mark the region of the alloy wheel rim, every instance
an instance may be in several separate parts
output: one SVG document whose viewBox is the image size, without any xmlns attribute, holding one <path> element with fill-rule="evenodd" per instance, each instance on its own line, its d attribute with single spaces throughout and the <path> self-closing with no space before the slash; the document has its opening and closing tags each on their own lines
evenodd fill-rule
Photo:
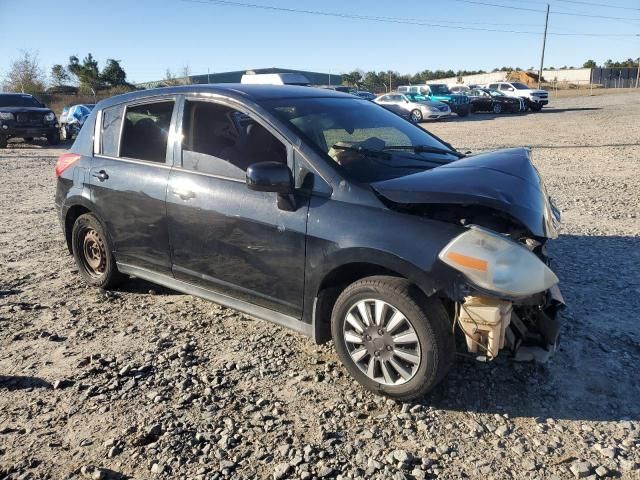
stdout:
<svg viewBox="0 0 640 480">
<path fill-rule="evenodd" d="M 88 273 L 94 277 L 98 277 L 104 274 L 106 266 L 106 251 L 103 240 L 97 232 L 93 229 L 88 229 L 85 233 L 83 240 L 83 262 Z"/>
<path fill-rule="evenodd" d="M 494 104 L 494 105 L 493 109 L 494 113 L 500 113 L 501 111 L 501 105 L 499 104 Z"/>
<path fill-rule="evenodd" d="M 415 111 L 413 112 L 412 113 L 412 120 L 417 123 L 418 122 L 421 120 L 421 116 L 420 112 L 416 111 Z"/>
<path fill-rule="evenodd" d="M 410 381 L 416 374 L 422 360 L 421 350 L 417 334 L 414 327 L 404 314 L 391 304 L 377 299 L 367 299 L 356 302 L 348 311 L 343 322 L 343 335 L 347 351 L 355 365 L 370 379 L 382 384 L 398 386 Z"/>
</svg>

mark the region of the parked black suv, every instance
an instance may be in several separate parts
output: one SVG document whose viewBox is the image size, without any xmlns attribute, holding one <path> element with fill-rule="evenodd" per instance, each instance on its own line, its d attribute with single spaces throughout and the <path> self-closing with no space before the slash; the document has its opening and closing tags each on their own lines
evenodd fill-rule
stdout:
<svg viewBox="0 0 640 480">
<path fill-rule="evenodd" d="M 372 102 L 334 91 L 291 86 L 247 85 L 203 85 L 157 89 L 117 96 L 99 103 L 86 121 L 69 153 L 61 156 L 56 167 L 58 182 L 55 202 L 66 240 L 84 279 L 91 285 L 110 289 L 128 274 L 211 300 L 312 336 L 318 343 L 333 339 L 338 354 L 350 373 L 366 388 L 402 400 L 421 396 L 443 377 L 454 360 L 455 331 L 473 353 L 493 359 L 502 347 L 529 358 L 545 357 L 557 346 L 560 294 L 544 248 L 547 239 L 554 237 L 558 218 L 526 149 L 511 149 L 467 157 L 445 142 Z"/>
<path fill-rule="evenodd" d="M 59 126 L 54 112 L 47 108 L 32 96 L 27 94 L 7 93 L 0 93 L 0 148 L 6 147 L 8 139 L 14 137 L 22 138 L 26 141 L 31 141 L 36 137 L 46 137 L 49 144 L 60 144 Z"/>
</svg>

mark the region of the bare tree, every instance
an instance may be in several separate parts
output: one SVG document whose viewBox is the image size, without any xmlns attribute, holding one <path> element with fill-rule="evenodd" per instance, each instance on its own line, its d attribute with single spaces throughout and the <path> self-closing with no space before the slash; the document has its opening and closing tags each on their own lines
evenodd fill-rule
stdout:
<svg viewBox="0 0 640 480">
<path fill-rule="evenodd" d="M 192 83 L 191 78 L 191 74 L 192 74 L 190 66 L 188 64 L 183 67 L 181 74 L 182 72 L 181 84 L 184 85 L 189 85 Z"/>
<path fill-rule="evenodd" d="M 185 65 L 182 69 L 179 76 L 176 76 L 168 67 L 165 73 L 165 76 L 162 82 L 166 86 L 190 85 L 192 83 L 190 78 L 191 74 L 191 70 L 189 65 Z"/>
<path fill-rule="evenodd" d="M 32 93 L 36 93 L 44 91 L 46 82 L 46 77 L 39 63 L 38 54 L 30 51 L 22 50 L 19 58 L 12 61 L 9 69 L 3 81 L 3 90 L 13 92 Z"/>
</svg>

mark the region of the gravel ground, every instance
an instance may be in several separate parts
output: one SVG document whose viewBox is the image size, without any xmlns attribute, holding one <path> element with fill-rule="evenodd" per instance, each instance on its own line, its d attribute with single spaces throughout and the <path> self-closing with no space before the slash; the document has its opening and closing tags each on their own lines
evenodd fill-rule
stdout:
<svg viewBox="0 0 640 480">
<path fill-rule="evenodd" d="M 378 479 L 465 478 L 499 479 L 640 478 L 640 330 L 638 319 L 640 283 L 640 93 L 559 99 L 540 114 L 494 116 L 477 113 L 466 120 L 424 125 L 460 148 L 475 151 L 530 144 L 536 163 L 564 215 L 563 235 L 550 247 L 568 306 L 564 316 L 563 345 L 547 365 L 515 364 L 504 355 L 488 365 L 461 357 L 448 378 L 420 403 L 400 404 L 368 394 L 346 375 L 331 345 L 319 347 L 300 335 L 190 296 L 178 294 L 136 279 L 115 292 L 104 292 L 84 287 L 67 252 L 53 209 L 55 159 L 62 150 L 16 143 L 0 152 L 0 478 L 161 478 L 184 479 L 248 478 L 355 478 Z"/>
</svg>

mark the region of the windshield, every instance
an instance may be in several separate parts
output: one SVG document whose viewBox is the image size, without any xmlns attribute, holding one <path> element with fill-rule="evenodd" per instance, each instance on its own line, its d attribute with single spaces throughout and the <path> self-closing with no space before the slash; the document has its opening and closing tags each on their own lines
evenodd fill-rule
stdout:
<svg viewBox="0 0 640 480">
<path fill-rule="evenodd" d="M 406 94 L 405 94 L 408 99 L 414 102 L 423 102 L 428 101 L 428 98 L 420 94 L 412 93 L 408 93 Z"/>
<path fill-rule="evenodd" d="M 530 87 L 522 83 L 518 82 L 513 82 L 512 84 L 516 89 L 523 90 L 528 90 Z"/>
<path fill-rule="evenodd" d="M 457 155 L 446 153 L 452 149 L 425 131 L 384 108 L 373 103 L 353 97 L 353 99 L 333 98 L 293 98 L 262 101 L 262 105 L 287 124 L 329 161 L 337 163 L 346 176 L 356 181 L 366 183 L 398 177 L 434 167 L 455 160 Z M 419 146 L 445 151 L 437 153 L 413 150 Z"/>
<path fill-rule="evenodd" d="M 430 85 L 430 88 L 433 94 L 440 95 L 447 95 L 451 93 L 446 85 Z"/>
<path fill-rule="evenodd" d="M 40 108 L 42 106 L 36 99 L 29 95 L 0 95 L 0 107 L 36 107 Z"/>
</svg>

